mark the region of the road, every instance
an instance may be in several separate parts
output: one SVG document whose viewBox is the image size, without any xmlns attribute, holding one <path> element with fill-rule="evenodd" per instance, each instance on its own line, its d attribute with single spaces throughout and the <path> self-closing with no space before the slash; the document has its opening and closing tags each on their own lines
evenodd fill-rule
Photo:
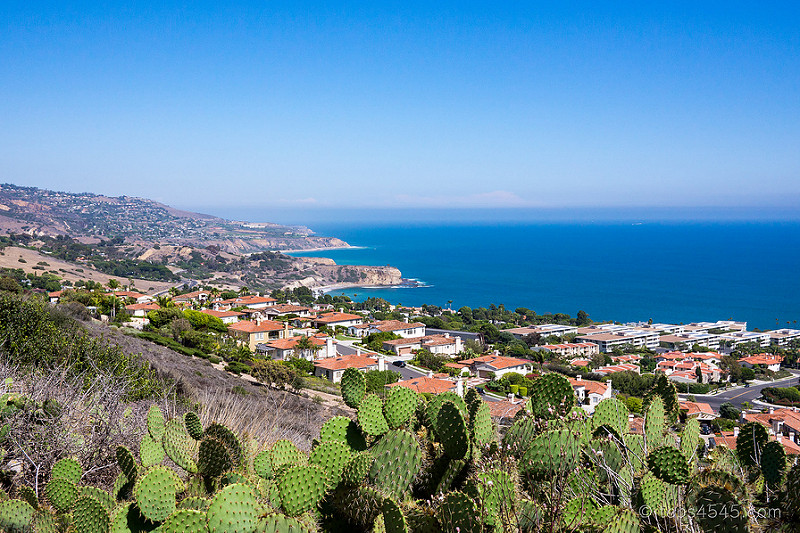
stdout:
<svg viewBox="0 0 800 533">
<path fill-rule="evenodd" d="M 708 403 L 717 413 L 722 403 L 729 402 L 738 408 L 741 408 L 742 403 L 746 401 L 751 403 L 761 397 L 761 389 L 768 387 L 786 387 L 798 384 L 798 377 L 800 374 L 796 373 L 791 378 L 787 378 L 782 380 L 754 385 L 746 388 L 740 387 L 715 395 L 694 395 L 698 402 Z M 681 393 L 680 398 L 685 399 L 687 395 Z"/>
<path fill-rule="evenodd" d="M 407 367 L 400 367 L 390 364 L 397 360 L 407 360 L 408 357 L 404 358 L 395 356 L 390 356 L 386 356 L 387 365 L 387 369 L 400 373 L 403 380 L 411 379 L 427 375 L 424 373 L 419 372 Z M 357 348 L 341 341 L 337 343 L 337 352 L 342 355 L 353 355 L 357 353 Z M 373 356 L 377 356 L 371 352 L 367 352 L 362 349 L 362 354 Z"/>
</svg>

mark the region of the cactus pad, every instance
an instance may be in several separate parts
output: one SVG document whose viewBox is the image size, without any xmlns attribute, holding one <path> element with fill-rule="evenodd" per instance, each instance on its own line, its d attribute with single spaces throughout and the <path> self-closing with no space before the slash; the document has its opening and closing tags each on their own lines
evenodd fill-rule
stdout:
<svg viewBox="0 0 800 533">
<path fill-rule="evenodd" d="M 173 419 L 166 423 L 162 443 L 164 450 L 169 458 L 180 467 L 190 473 L 197 473 L 197 465 L 191 455 L 192 443 L 183 423 L 177 419 Z"/>
<path fill-rule="evenodd" d="M 312 533 L 308 527 L 298 520 L 281 514 L 271 514 L 259 520 L 257 531 L 260 533 Z"/>
<path fill-rule="evenodd" d="M 434 433 L 438 435 L 436 428 L 436 424 L 438 423 L 438 413 L 444 403 L 448 401 L 452 403 L 460 410 L 462 415 L 465 420 L 469 418 L 469 412 L 463 399 L 454 392 L 450 391 L 447 391 L 436 395 L 432 398 L 425 408 L 427 420 L 428 420 L 434 431 Z"/>
<path fill-rule="evenodd" d="M 326 472 L 328 479 L 328 488 L 333 488 L 338 484 L 341 478 L 343 469 L 349 462 L 352 457 L 352 453 L 349 447 L 343 443 L 336 441 L 328 441 L 320 444 L 313 449 L 309 458 L 309 463 L 318 465 Z"/>
<path fill-rule="evenodd" d="M 260 508 L 253 489 L 247 485 L 239 484 L 233 484 L 227 486 L 217 493 L 212 500 L 206 513 L 207 523 L 210 533 L 250 533 L 256 528 Z"/>
<path fill-rule="evenodd" d="M 359 485 L 369 473 L 374 459 L 371 453 L 367 452 L 362 452 L 353 456 L 343 470 L 342 475 L 342 481 L 347 484 L 352 485 Z"/>
<path fill-rule="evenodd" d="M 206 436 L 200 443 L 197 467 L 200 473 L 206 476 L 213 477 L 217 477 L 232 467 L 233 463 L 227 447 L 221 440 L 211 437 Z"/>
<path fill-rule="evenodd" d="M 135 481 L 138 476 L 139 469 L 134 456 L 128 448 L 124 446 L 118 446 L 116 449 L 116 456 L 117 462 L 122 472 L 128 480 Z"/>
<path fill-rule="evenodd" d="M 646 411 L 645 416 L 644 432 L 646 441 L 646 449 L 648 452 L 654 450 L 663 444 L 663 436 L 665 428 L 665 413 L 664 404 L 660 396 L 654 396 L 651 401 Z"/>
<path fill-rule="evenodd" d="M 684 429 L 681 434 L 680 449 L 689 460 L 691 464 L 697 456 L 696 451 L 700 443 L 700 425 L 698 419 L 695 417 L 691 417 L 687 419 Z"/>
<path fill-rule="evenodd" d="M 35 511 L 33 507 L 26 501 L 15 499 L 0 501 L 0 527 L 10 532 L 20 532 L 26 530 L 32 523 Z"/>
<path fill-rule="evenodd" d="M 264 479 L 271 479 L 273 475 L 271 452 L 270 450 L 263 450 L 254 456 L 253 467 L 255 474 Z"/>
<path fill-rule="evenodd" d="M 727 533 L 743 533 L 748 532 L 746 511 L 738 500 L 727 490 L 719 487 L 709 486 L 701 489 L 697 492 L 690 492 L 689 501 L 691 512 L 695 520 L 706 533 L 714 533 L 723 531 Z"/>
<path fill-rule="evenodd" d="M 165 420 L 161 409 L 156 405 L 152 405 L 149 410 L 147 416 L 147 426 L 148 432 L 153 439 L 160 442 L 163 438 L 165 429 Z"/>
<path fill-rule="evenodd" d="M 271 461 L 273 472 L 285 465 L 298 465 L 306 463 L 306 457 L 290 440 L 278 440 L 273 445 L 270 451 Z"/>
<path fill-rule="evenodd" d="M 520 465 L 520 470 L 526 470 L 545 476 L 558 472 L 566 473 L 575 469 L 580 458 L 580 448 L 578 439 L 570 430 L 563 429 L 559 430 L 550 430 L 534 438 L 528 450 L 524 455 Z"/>
<path fill-rule="evenodd" d="M 381 436 L 389 430 L 388 424 L 383 414 L 383 403 L 380 397 L 373 393 L 370 393 L 365 396 L 361 402 L 358 412 L 358 423 L 365 434 L 372 436 Z"/>
<path fill-rule="evenodd" d="M 369 451 L 375 459 L 370 468 L 369 477 L 380 490 L 389 496 L 399 499 L 406 492 L 417 473 L 422 460 L 422 453 L 416 440 L 412 434 L 407 431 L 398 429 L 389 432 Z"/>
<path fill-rule="evenodd" d="M 593 432 L 602 426 L 609 426 L 616 432 L 617 436 L 621 436 L 628 432 L 629 418 L 629 411 L 626 405 L 616 398 L 605 398 L 596 407 L 592 417 Z"/>
<path fill-rule="evenodd" d="M 363 373 L 354 368 L 347 368 L 342 375 L 341 382 L 341 387 L 342 397 L 346 405 L 357 410 L 360 406 L 360 404 L 366 393 L 366 379 Z"/>
<path fill-rule="evenodd" d="M 143 435 L 140 445 L 140 454 L 142 465 L 145 468 L 159 464 L 165 459 L 165 453 L 160 441 L 155 441 L 148 432 L 147 434 Z"/>
<path fill-rule="evenodd" d="M 764 447 L 761 456 L 761 470 L 764 476 L 764 479 L 767 486 L 774 489 L 780 484 L 787 465 L 786 455 L 782 444 L 776 441 L 770 441 Z"/>
<path fill-rule="evenodd" d="M 406 387 L 397 386 L 390 388 L 386 396 L 386 401 L 383 409 L 384 415 L 390 429 L 396 429 L 404 425 L 408 424 L 413 414 L 415 413 L 418 402 L 418 394 L 413 390 Z"/>
<path fill-rule="evenodd" d="M 381 507 L 381 513 L 383 520 L 386 533 L 408 533 L 408 525 L 404 515 L 398 504 L 390 498 L 385 498 Z"/>
<path fill-rule="evenodd" d="M 531 396 L 526 403 L 526 408 L 538 418 L 553 419 L 562 416 L 570 411 L 575 403 L 575 395 L 574 390 L 567 378 L 557 373 L 550 373 L 536 379 L 531 392 Z"/>
<path fill-rule="evenodd" d="M 742 426 L 736 440 L 736 453 L 742 465 L 753 466 L 757 466 L 760 464 L 761 454 L 768 441 L 768 433 L 764 426 L 757 422 L 749 422 Z"/>
<path fill-rule="evenodd" d="M 163 466 L 154 466 L 137 479 L 133 492 L 135 500 L 144 517 L 151 521 L 163 521 L 176 510 L 176 494 L 177 490 L 174 472 Z"/>
<path fill-rule="evenodd" d="M 289 467 L 278 479 L 278 487 L 283 508 L 289 516 L 296 516 L 315 508 L 324 495 L 326 489 L 327 477 L 324 471 L 316 465 L 302 465 Z"/>
<path fill-rule="evenodd" d="M 197 440 L 202 439 L 204 433 L 201 421 L 199 417 L 196 413 L 189 411 L 184 416 L 184 424 L 188 434 L 192 439 Z"/>
<path fill-rule="evenodd" d="M 69 512 L 72 508 L 77 500 L 79 492 L 75 484 L 63 479 L 54 479 L 49 482 L 45 488 L 45 495 L 50 503 L 58 512 L 63 513 Z"/>
<path fill-rule="evenodd" d="M 204 438 L 212 438 L 216 439 L 225 445 L 233 465 L 237 467 L 241 465 L 244 457 L 242 444 L 236 435 L 228 427 L 215 423 L 208 426 L 204 432 Z"/>
<path fill-rule="evenodd" d="M 537 427 L 536 420 L 531 417 L 524 417 L 516 420 L 503 437 L 503 444 L 516 458 L 521 458 L 529 448 L 531 443 L 537 432 Z"/>
<path fill-rule="evenodd" d="M 648 466 L 655 476 L 668 483 L 679 485 L 687 483 L 689 474 L 688 465 L 686 458 L 680 450 L 667 446 L 663 446 L 650 452 L 647 458 Z"/>
<path fill-rule="evenodd" d="M 577 529 L 591 521 L 591 517 L 598 507 L 592 498 L 588 496 L 582 496 L 571 499 L 564 508 L 562 519 L 565 530 L 573 530 Z"/>
<path fill-rule="evenodd" d="M 80 496 L 76 502 L 73 510 L 72 517 L 73 526 L 76 533 L 108 533 L 110 525 L 110 519 L 107 511 L 99 501 L 90 496 Z"/>
<path fill-rule="evenodd" d="M 445 401 L 442 405 L 438 413 L 436 426 L 440 441 L 446 454 L 453 459 L 463 459 L 466 455 L 469 449 L 469 440 L 466 422 L 461 412 L 455 404 L 449 401 Z"/>
<path fill-rule="evenodd" d="M 62 479 L 70 482 L 76 485 L 79 483 L 83 473 L 82 468 L 77 460 L 73 458 L 63 458 L 55 463 L 51 471 L 51 479 Z"/>
<path fill-rule="evenodd" d="M 182 500 L 178 506 L 179 509 L 192 509 L 205 512 L 208 508 L 210 504 L 210 500 L 206 498 L 200 497 L 187 497 Z"/>
<path fill-rule="evenodd" d="M 470 415 L 469 424 L 470 431 L 472 438 L 476 445 L 481 446 L 489 445 L 495 438 L 495 430 L 492 422 L 490 408 L 487 403 L 482 400 L 478 403 L 469 404 Z"/>
<path fill-rule="evenodd" d="M 207 524 L 206 514 L 202 511 L 190 509 L 183 509 L 177 511 L 169 517 L 158 529 L 160 533 L 204 533 L 208 531 Z"/>
<path fill-rule="evenodd" d="M 348 418 L 343 416 L 335 416 L 324 423 L 321 429 L 320 436 L 320 441 L 323 442 L 332 440 L 336 440 L 346 444 L 355 451 L 364 451 L 367 447 L 366 442 L 363 435 L 355 422 Z"/>
<path fill-rule="evenodd" d="M 615 512 L 606 523 L 603 533 L 639 533 L 641 530 L 637 516 L 629 509 L 616 509 Z M 599 511 L 603 509 L 602 507 Z"/>
<path fill-rule="evenodd" d="M 448 533 L 467 532 L 479 531 L 481 520 L 476 505 L 466 494 L 459 492 L 449 492 L 444 498 L 440 504 L 436 514 L 443 531 Z"/>
<path fill-rule="evenodd" d="M 114 498 L 107 492 L 99 488 L 89 486 L 79 487 L 79 497 L 90 496 L 99 502 L 109 514 L 113 510 L 115 503 Z"/>
</svg>

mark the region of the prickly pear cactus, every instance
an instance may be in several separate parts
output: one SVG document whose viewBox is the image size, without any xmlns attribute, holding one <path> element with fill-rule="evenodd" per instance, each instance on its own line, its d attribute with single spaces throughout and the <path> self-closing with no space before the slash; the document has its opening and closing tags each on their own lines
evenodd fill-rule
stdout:
<svg viewBox="0 0 800 533">
<path fill-rule="evenodd" d="M 618 438 L 628 432 L 628 419 L 629 411 L 626 405 L 616 398 L 605 398 L 596 407 L 592 417 L 592 429 L 594 433 L 602 426 L 606 426 L 612 429 Z"/>
<path fill-rule="evenodd" d="M 418 401 L 418 396 L 416 392 L 406 387 L 398 386 L 389 389 L 383 411 L 385 417 L 390 429 L 395 429 L 408 424 L 413 414 L 415 413 Z"/>
<path fill-rule="evenodd" d="M 274 472 L 272 465 L 272 455 L 271 450 L 263 450 L 255 456 L 253 463 L 253 470 L 258 476 L 264 479 L 272 479 Z"/>
<path fill-rule="evenodd" d="M 204 533 L 208 531 L 207 526 L 207 518 L 205 513 L 201 511 L 189 509 L 183 509 L 177 511 L 168 518 L 158 529 L 160 533 Z"/>
<path fill-rule="evenodd" d="M 198 472 L 205 476 L 216 477 L 228 470 L 234 465 L 227 446 L 221 440 L 211 437 L 204 437 L 200 443 L 197 467 L 198 465 Z"/>
<path fill-rule="evenodd" d="M 467 424 L 460 410 L 454 403 L 448 401 L 443 403 L 438 413 L 437 420 L 437 430 L 444 450 L 447 455 L 454 459 L 463 459 L 466 455 L 469 449 L 469 437 L 467 431 Z"/>
<path fill-rule="evenodd" d="M 563 416 L 571 410 L 575 403 L 575 395 L 574 390 L 567 378 L 557 373 L 549 373 L 535 380 L 530 397 L 526 404 L 527 410 L 539 418 L 548 419 L 555 419 Z"/>
<path fill-rule="evenodd" d="M 312 533 L 312 531 L 304 524 L 298 520 L 281 514 L 272 514 L 260 519 L 257 530 L 261 533 Z"/>
<path fill-rule="evenodd" d="M 283 465 L 294 465 L 305 464 L 306 460 L 306 456 L 289 440 L 282 439 L 274 443 L 270 452 L 271 464 L 273 471 L 280 469 Z"/>
<path fill-rule="evenodd" d="M 520 471 L 529 472 L 537 476 L 550 476 L 557 473 L 567 473 L 574 470 L 577 466 L 581 456 L 581 451 L 578 437 L 567 429 L 549 430 L 534 438 L 520 463 Z"/>
<path fill-rule="evenodd" d="M 438 394 L 432 398 L 426 407 L 426 413 L 427 419 L 430 423 L 435 434 L 438 435 L 437 430 L 438 417 L 439 411 L 444 403 L 449 401 L 455 405 L 461 412 L 464 419 L 467 419 L 469 415 L 466 404 L 462 398 L 452 391 L 448 391 L 443 393 Z"/>
<path fill-rule="evenodd" d="M 690 491 L 689 498 L 690 511 L 694 519 L 706 533 L 715 533 L 721 531 L 735 533 L 744 533 L 748 531 L 746 514 L 746 510 L 731 492 L 723 488 L 712 486 L 707 486 L 696 491 Z"/>
<path fill-rule="evenodd" d="M 342 397 L 346 405 L 357 410 L 360 406 L 360 404 L 366 393 L 366 379 L 363 373 L 354 368 L 347 368 L 342 375 L 341 384 Z"/>
<path fill-rule="evenodd" d="M 26 501 L 15 499 L 0 502 L 0 528 L 12 532 L 24 532 L 32 523 L 35 511 L 33 507 Z"/>
<path fill-rule="evenodd" d="M 377 395 L 372 393 L 365 396 L 361 402 L 358 412 L 358 421 L 361 428 L 364 433 L 371 436 L 379 436 L 389 431 L 389 427 L 383 412 L 383 402 Z"/>
<path fill-rule="evenodd" d="M 698 419 L 693 417 L 687 419 L 685 426 L 681 434 L 680 447 L 681 450 L 690 462 L 691 465 L 697 457 L 697 449 L 700 443 L 700 425 Z"/>
<path fill-rule="evenodd" d="M 70 482 L 76 485 L 79 483 L 83 473 L 80 463 L 75 458 L 64 458 L 55 463 L 51 470 L 51 479 L 62 479 Z"/>
<path fill-rule="evenodd" d="M 176 464 L 183 469 L 190 473 L 197 473 L 197 465 L 192 456 L 192 450 L 193 442 L 186 431 L 185 427 L 181 420 L 174 419 L 166 423 L 162 441 L 163 447 L 168 457 Z"/>
<path fill-rule="evenodd" d="M 192 439 L 197 440 L 201 440 L 203 436 L 204 432 L 201 421 L 199 417 L 196 413 L 192 412 L 187 412 L 184 416 L 184 424 L 186 428 L 187 432 Z"/>
<path fill-rule="evenodd" d="M 405 430 L 392 430 L 385 434 L 377 444 L 371 448 L 370 452 L 374 459 L 370 467 L 369 476 L 372 483 L 388 496 L 398 499 L 406 492 L 417 473 L 422 460 L 422 453 L 416 440 L 412 434 Z"/>
<path fill-rule="evenodd" d="M 76 502 L 72 514 L 72 520 L 75 531 L 83 533 L 103 533 L 109 531 L 110 519 L 108 513 L 100 502 L 90 496 L 82 496 Z"/>
<path fill-rule="evenodd" d="M 62 479 L 52 479 L 45 487 L 45 495 L 47 499 L 58 512 L 65 513 L 70 511 L 77 500 L 79 494 L 79 490 L 72 482 Z"/>
<path fill-rule="evenodd" d="M 243 447 L 239 439 L 230 429 L 223 425 L 218 423 L 213 423 L 206 428 L 204 432 L 204 438 L 210 438 L 215 439 L 222 443 L 226 448 L 233 465 L 237 467 L 241 465 L 244 457 Z"/>
<path fill-rule="evenodd" d="M 342 442 L 334 441 L 328 441 L 320 444 L 313 449 L 309 457 L 309 463 L 318 465 L 326 472 L 328 481 L 328 488 L 334 488 L 340 481 L 344 468 L 349 462 L 352 457 L 352 450 Z"/>
<path fill-rule="evenodd" d="M 289 467 L 278 479 L 278 488 L 283 508 L 289 516 L 297 516 L 316 507 L 325 494 L 327 483 L 327 476 L 321 468 L 315 465 L 303 465 Z"/>
<path fill-rule="evenodd" d="M 783 478 L 783 475 L 787 465 L 786 455 L 782 444 L 776 441 L 770 441 L 765 445 L 761 455 L 761 470 L 767 487 L 771 489 L 776 489 L 780 484 Z"/>
<path fill-rule="evenodd" d="M 206 513 L 207 525 L 210 533 L 249 533 L 255 530 L 261 509 L 254 492 L 250 486 L 241 484 L 231 484 L 216 493 L 211 502 Z"/>
<path fill-rule="evenodd" d="M 659 447 L 663 444 L 663 437 L 665 429 L 665 414 L 663 402 L 659 396 L 654 396 L 651 401 L 645 413 L 645 422 L 644 429 L 646 449 L 647 453 Z"/>
<path fill-rule="evenodd" d="M 477 507 L 470 497 L 463 493 L 459 492 L 451 492 L 447 494 L 439 505 L 437 512 L 437 517 L 443 531 L 447 533 L 470 532 L 480 530 L 481 519 Z"/>
<path fill-rule="evenodd" d="M 496 432 L 491 417 L 490 408 L 487 402 L 481 400 L 479 404 L 469 404 L 470 413 L 469 424 L 469 428 L 472 439 L 477 446 L 484 446 L 489 444 L 495 440 Z"/>
<path fill-rule="evenodd" d="M 150 435 L 155 441 L 159 442 L 163 439 L 165 428 L 165 420 L 162 412 L 157 405 L 152 405 L 148 412 L 147 419 L 147 428 Z"/>
<path fill-rule="evenodd" d="M 324 423 L 320 432 L 320 441 L 322 442 L 334 440 L 339 441 L 347 445 L 352 449 L 358 451 L 366 450 L 367 446 L 364 436 L 356 423 L 347 417 L 341 416 L 335 416 Z"/>
<path fill-rule="evenodd" d="M 343 470 L 342 475 L 342 479 L 343 483 L 354 486 L 361 484 L 369 473 L 374 461 L 373 455 L 369 452 L 362 452 L 353 456 Z"/>
<path fill-rule="evenodd" d="M 162 466 L 154 466 L 137 479 L 134 489 L 134 497 L 137 505 L 144 517 L 151 521 L 159 522 L 164 520 L 176 510 L 176 495 L 177 491 L 175 475 L 169 468 Z"/>
<path fill-rule="evenodd" d="M 148 432 L 147 434 L 143 435 L 140 445 L 140 454 L 142 465 L 145 468 L 159 464 L 165 459 L 165 453 L 160 441 L 155 441 Z"/>
<path fill-rule="evenodd" d="M 742 426 L 736 440 L 736 453 L 742 465 L 756 467 L 760 466 L 761 455 L 768 441 L 768 434 L 766 428 L 758 422 L 749 422 Z"/>
</svg>

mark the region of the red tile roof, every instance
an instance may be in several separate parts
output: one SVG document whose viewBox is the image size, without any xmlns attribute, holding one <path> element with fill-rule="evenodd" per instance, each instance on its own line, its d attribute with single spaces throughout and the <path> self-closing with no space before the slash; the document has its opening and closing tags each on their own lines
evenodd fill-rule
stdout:
<svg viewBox="0 0 800 533">
<path fill-rule="evenodd" d="M 511 357 L 492 355 L 487 355 L 471 359 L 462 360 L 461 363 L 470 365 L 477 364 L 484 364 L 494 369 L 499 370 L 525 365 L 530 365 L 531 361 Z"/>
<path fill-rule="evenodd" d="M 727 447 L 732 450 L 736 450 L 736 443 L 737 437 L 734 436 L 732 432 L 723 432 L 720 434 L 715 434 L 714 438 L 717 445 L 722 445 Z M 788 438 L 782 437 L 781 442 L 783 446 L 784 450 L 787 455 L 800 455 L 800 445 L 789 440 Z M 773 441 L 777 440 L 775 435 L 769 435 L 769 440 Z"/>
<path fill-rule="evenodd" d="M 287 338 L 274 340 L 267 343 L 267 346 L 278 349 L 285 350 L 294 348 L 303 336 L 295 336 Z M 324 338 L 314 336 L 309 338 L 311 343 L 317 346 L 324 346 L 326 342 L 325 338 Z"/>
<path fill-rule="evenodd" d="M 390 320 L 386 321 L 380 321 L 370 325 L 382 332 L 387 332 L 403 330 L 424 327 L 424 324 L 419 322 L 409 323 L 396 320 Z"/>
<path fill-rule="evenodd" d="M 231 311 L 217 311 L 209 309 L 204 309 L 199 312 L 213 316 L 219 318 L 233 317 L 237 317 L 242 315 L 242 313 Z"/>
<path fill-rule="evenodd" d="M 132 304 L 126 306 L 126 310 L 136 311 L 137 310 L 147 310 L 147 311 L 160 309 L 160 307 L 157 303 L 151 302 L 142 303 Z"/>
<path fill-rule="evenodd" d="M 284 329 L 284 325 L 283 323 L 265 320 L 258 324 L 252 321 L 241 321 L 228 326 L 228 329 L 241 332 L 250 333 L 276 331 Z"/>
<path fill-rule="evenodd" d="M 314 361 L 314 366 L 329 370 L 341 370 L 352 367 L 354 368 L 361 369 L 373 367 L 377 367 L 378 363 L 377 359 L 365 356 L 351 355 L 345 355 L 343 356 L 326 358 Z"/>
<path fill-rule="evenodd" d="M 783 362 L 783 356 L 763 353 L 764 354 L 760 354 L 751 356 L 740 359 L 739 361 L 748 363 L 752 365 L 768 365 L 779 364 Z"/>
<path fill-rule="evenodd" d="M 512 418 L 522 409 L 524 405 L 522 402 L 518 403 L 513 403 L 506 400 L 501 400 L 497 401 L 485 402 L 489 404 L 491 418 Z"/>
<path fill-rule="evenodd" d="M 567 378 L 573 387 L 573 388 L 580 387 L 584 387 L 588 395 L 589 394 L 597 394 L 602 396 L 607 391 L 608 387 L 606 383 L 588 380 L 572 378 Z"/>
<path fill-rule="evenodd" d="M 407 387 L 420 393 L 438 394 L 447 391 L 455 389 L 456 383 L 452 381 L 436 378 L 429 378 L 424 376 L 408 380 L 401 381 L 387 385 L 388 387 L 399 386 Z"/>
<path fill-rule="evenodd" d="M 363 316 L 346 313 L 338 312 L 332 312 L 319 315 L 313 321 L 320 322 L 326 324 L 362 319 L 363 319 Z"/>
<path fill-rule="evenodd" d="M 690 416 L 702 414 L 707 414 L 716 417 L 717 415 L 708 403 L 684 401 L 679 401 L 680 410 L 687 411 L 687 416 Z"/>
</svg>

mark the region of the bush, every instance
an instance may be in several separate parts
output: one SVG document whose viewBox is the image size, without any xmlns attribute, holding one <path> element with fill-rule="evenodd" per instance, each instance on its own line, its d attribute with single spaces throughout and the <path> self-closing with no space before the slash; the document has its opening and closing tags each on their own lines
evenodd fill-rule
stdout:
<svg viewBox="0 0 800 533">
<path fill-rule="evenodd" d="M 233 362 L 227 362 L 225 369 L 228 371 L 239 375 L 243 373 L 250 373 L 251 367 L 244 363 L 235 361 Z"/>
<path fill-rule="evenodd" d="M 719 411 L 721 417 L 732 420 L 738 420 L 740 416 L 740 412 L 731 402 L 726 402 L 721 405 Z"/>
<path fill-rule="evenodd" d="M 520 386 L 518 390 L 518 394 L 523 397 L 527 397 L 528 395 L 528 387 L 522 386 Z"/>
<path fill-rule="evenodd" d="M 519 391 L 519 386 L 514 384 L 511 384 L 509 387 L 511 393 L 516 395 Z"/>
<path fill-rule="evenodd" d="M 292 357 L 288 362 L 292 367 L 296 369 L 300 372 L 306 374 L 313 374 L 314 370 L 314 366 L 312 362 L 302 358 Z"/>
<path fill-rule="evenodd" d="M 767 402 L 782 405 L 791 405 L 800 404 L 800 390 L 793 387 L 780 388 L 776 387 L 765 387 L 761 392 Z"/>
<path fill-rule="evenodd" d="M 222 360 L 223 359 L 217 356 L 211 355 L 212 356 L 208 356 L 208 361 L 213 364 L 217 364 L 221 362 Z"/>
<path fill-rule="evenodd" d="M 367 392 L 372 392 L 382 394 L 385 390 L 385 385 L 397 382 L 400 378 L 400 374 L 390 370 L 378 371 L 380 370 L 370 370 L 365 373 L 365 376 L 367 384 Z"/>
</svg>

